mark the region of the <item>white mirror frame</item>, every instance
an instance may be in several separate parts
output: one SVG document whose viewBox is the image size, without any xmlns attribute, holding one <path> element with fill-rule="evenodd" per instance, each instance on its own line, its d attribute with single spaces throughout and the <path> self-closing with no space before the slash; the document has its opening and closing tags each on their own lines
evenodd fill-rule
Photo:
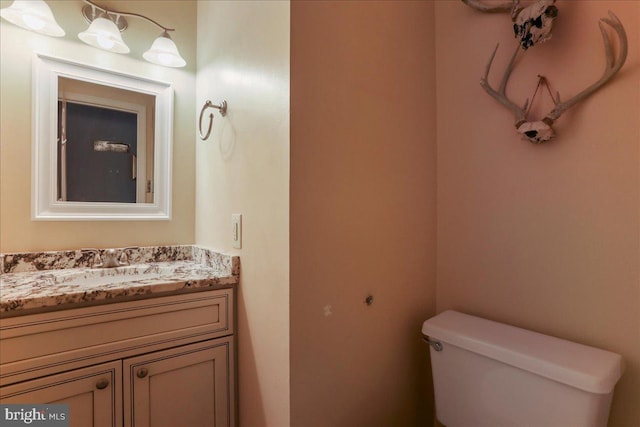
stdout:
<svg viewBox="0 0 640 427">
<path fill-rule="evenodd" d="M 171 220 L 171 207 L 173 112 L 173 88 L 171 84 L 139 77 L 46 55 L 35 52 L 33 59 L 32 150 L 32 220 L 74 221 L 91 220 Z M 153 203 L 70 202 L 61 202 L 57 200 L 57 127 L 58 77 L 64 77 L 151 95 L 155 96 L 154 145 L 154 192 Z"/>
</svg>

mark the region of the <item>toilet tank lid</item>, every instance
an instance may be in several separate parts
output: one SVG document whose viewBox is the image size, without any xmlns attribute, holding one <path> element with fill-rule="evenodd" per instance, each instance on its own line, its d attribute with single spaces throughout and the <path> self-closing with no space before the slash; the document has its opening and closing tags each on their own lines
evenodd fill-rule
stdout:
<svg viewBox="0 0 640 427">
<path fill-rule="evenodd" d="M 422 334 L 443 343 L 446 353 L 446 343 L 462 348 L 559 382 L 593 393 L 606 394 L 612 392 L 623 371 L 622 357 L 615 353 L 524 329 L 450 310 L 442 313 L 424 322 L 422 329 Z"/>
</svg>

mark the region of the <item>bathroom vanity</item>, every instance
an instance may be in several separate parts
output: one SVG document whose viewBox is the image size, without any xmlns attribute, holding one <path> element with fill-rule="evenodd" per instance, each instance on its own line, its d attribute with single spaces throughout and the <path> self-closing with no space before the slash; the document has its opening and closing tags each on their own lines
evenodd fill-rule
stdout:
<svg viewBox="0 0 640 427">
<path fill-rule="evenodd" d="M 5 403 L 64 403 L 69 405 L 71 426 L 232 426 L 236 424 L 235 315 L 235 289 L 239 279 L 239 260 L 195 247 L 180 247 L 169 250 L 172 260 L 157 260 L 166 248 L 150 248 L 152 255 L 144 254 L 145 247 L 132 252 L 131 260 L 142 261 L 108 270 L 76 266 L 93 260 L 76 250 L 74 268 L 13 272 L 5 272 L 23 269 L 25 257 L 18 261 L 10 254 L 4 256 L 0 308 L 0 402 Z M 53 256 L 49 254 L 49 264 L 61 264 Z"/>
</svg>

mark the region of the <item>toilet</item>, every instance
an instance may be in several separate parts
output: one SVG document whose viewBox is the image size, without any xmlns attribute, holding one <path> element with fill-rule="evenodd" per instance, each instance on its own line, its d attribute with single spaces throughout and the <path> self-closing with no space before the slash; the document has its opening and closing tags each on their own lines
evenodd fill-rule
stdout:
<svg viewBox="0 0 640 427">
<path fill-rule="evenodd" d="M 622 359 L 620 355 L 607 351 L 454 311 L 446 311 L 422 323 L 422 332 L 430 347 L 437 420 L 448 427 L 606 427 L 614 388 L 623 371 Z"/>
</svg>

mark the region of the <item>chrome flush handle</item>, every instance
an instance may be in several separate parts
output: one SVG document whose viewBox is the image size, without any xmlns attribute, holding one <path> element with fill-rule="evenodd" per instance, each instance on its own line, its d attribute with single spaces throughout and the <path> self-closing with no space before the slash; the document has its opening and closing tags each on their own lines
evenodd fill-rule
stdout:
<svg viewBox="0 0 640 427">
<path fill-rule="evenodd" d="M 435 351 L 439 352 L 443 350 L 443 346 L 442 343 L 427 336 L 423 336 L 423 340 L 431 346 Z"/>
</svg>

